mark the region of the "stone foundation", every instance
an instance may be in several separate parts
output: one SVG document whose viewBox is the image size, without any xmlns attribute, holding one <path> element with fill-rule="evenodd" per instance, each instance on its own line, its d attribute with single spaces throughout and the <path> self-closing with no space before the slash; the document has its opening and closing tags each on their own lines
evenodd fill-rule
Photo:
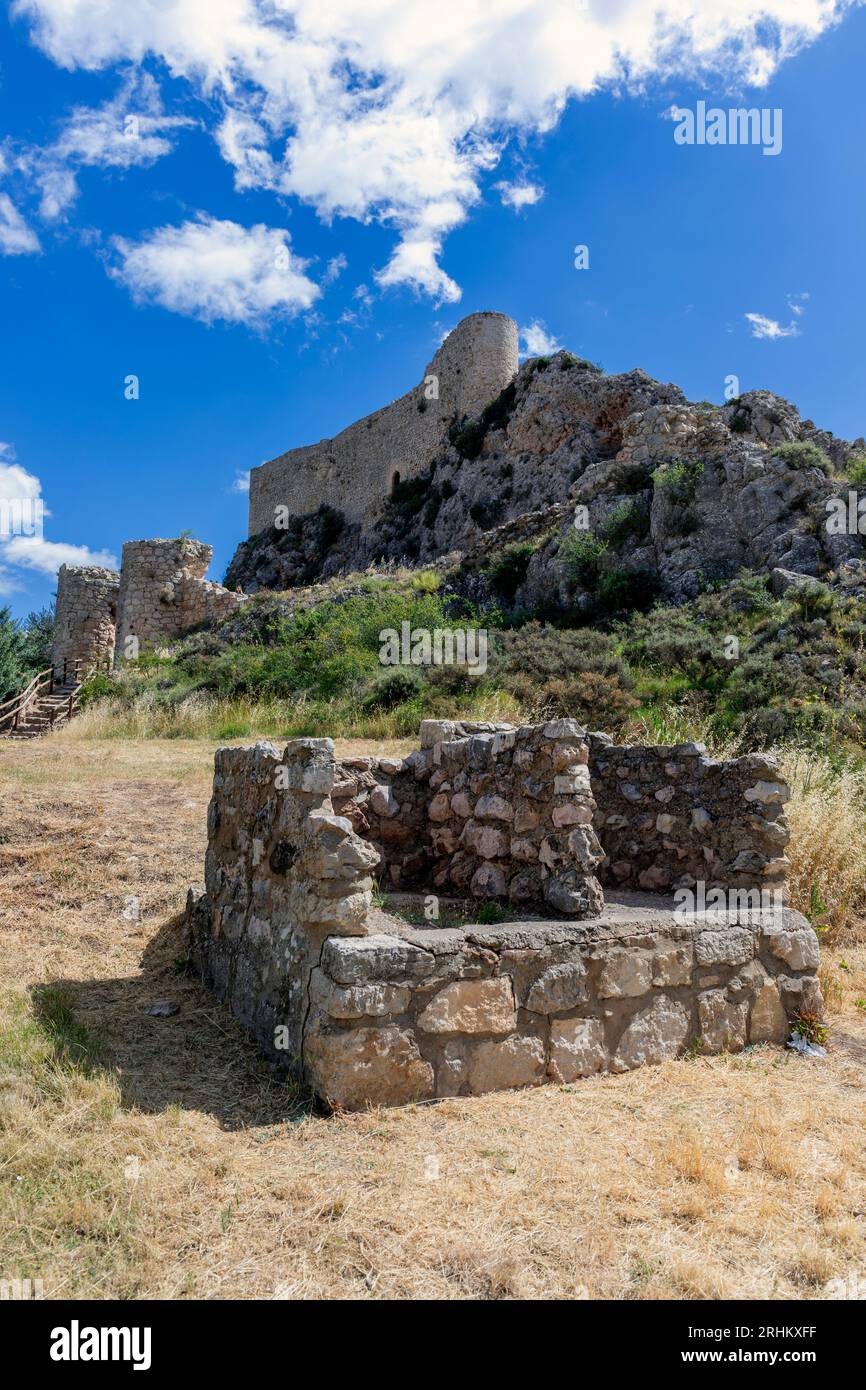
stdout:
<svg viewBox="0 0 866 1390">
<path fill-rule="evenodd" d="M 572 720 L 511 731 L 429 723 L 424 728 L 425 747 L 408 759 L 357 760 L 337 766 L 330 740 L 294 739 L 281 756 L 271 744 L 217 752 L 204 891 L 191 890 L 186 912 L 190 955 L 205 979 L 276 1061 L 332 1105 L 349 1109 L 581 1078 L 674 1058 L 691 1049 L 710 1053 L 785 1039 L 791 1018 L 800 1008 L 821 1014 L 817 938 L 804 917 L 784 907 L 688 914 L 657 895 L 627 895 L 605 905 L 592 871 L 602 852 L 585 814 L 595 809 L 586 772 L 587 741 Z M 410 863 L 422 887 L 467 886 L 478 896 L 489 897 L 489 868 L 498 868 L 505 897 L 530 864 L 546 916 L 493 926 L 412 926 L 372 908 L 373 872 L 404 878 Z M 537 824 L 517 829 L 515 822 L 523 801 L 537 810 Z M 463 829 L 445 845 L 441 837 L 457 817 Z M 405 821 L 408 839 L 382 830 Z M 740 766 L 725 787 L 749 780 Z M 514 846 L 524 840 L 537 851 L 535 859 Z M 571 920 L 550 920 L 556 907 Z M 578 849 L 568 842 L 580 830 Z"/>
<path fill-rule="evenodd" d="M 785 1041 L 791 1015 L 801 1007 L 821 1012 L 817 940 L 806 920 L 792 911 L 679 919 L 668 904 L 652 907 L 636 896 L 606 906 L 599 920 L 568 925 L 529 921 L 486 927 L 412 929 L 351 939 L 330 936 L 311 976 L 302 1070 L 307 1083 L 330 1103 L 350 1109 L 556 1082 L 568 1084 L 601 1072 L 624 1072 L 641 1065 L 673 1059 L 690 1050 L 706 1053 L 740 1050 L 748 1043 Z"/>
</svg>

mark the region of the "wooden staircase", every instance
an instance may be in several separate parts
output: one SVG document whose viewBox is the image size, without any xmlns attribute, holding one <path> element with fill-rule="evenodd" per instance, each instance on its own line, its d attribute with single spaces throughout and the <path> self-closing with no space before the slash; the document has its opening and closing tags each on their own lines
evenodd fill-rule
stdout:
<svg viewBox="0 0 866 1390">
<path fill-rule="evenodd" d="M 61 669 L 48 668 L 34 677 L 25 689 L 0 706 L 0 738 L 16 740 L 40 737 L 69 722 L 79 710 L 78 698 L 83 682 L 102 666 L 91 665 L 85 669 L 81 659 L 71 663 L 64 661 Z M 110 668 L 110 660 L 105 663 L 105 670 Z"/>
</svg>

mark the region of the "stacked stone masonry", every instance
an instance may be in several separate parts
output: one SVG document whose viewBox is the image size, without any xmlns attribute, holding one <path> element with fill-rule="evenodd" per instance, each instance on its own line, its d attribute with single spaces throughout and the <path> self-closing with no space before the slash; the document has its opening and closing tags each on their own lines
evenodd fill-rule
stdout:
<svg viewBox="0 0 866 1390">
<path fill-rule="evenodd" d="M 212 547 L 190 538 L 129 541 L 123 545 L 117 623 L 115 657 L 117 664 L 149 646 L 175 639 L 199 624 L 213 624 L 232 613 L 247 598 L 203 578 L 212 558 Z M 137 640 L 130 644 L 129 637 Z"/>
<path fill-rule="evenodd" d="M 419 386 L 383 408 L 353 424 L 332 439 L 291 450 L 251 471 L 249 529 L 251 536 L 274 526 L 277 507 L 286 507 L 292 516 L 313 513 L 324 503 L 338 507 L 350 522 L 366 519 L 379 508 L 395 482 L 419 477 L 431 464 L 450 425 L 477 413 L 510 384 L 518 367 L 518 335 L 515 323 L 504 314 L 485 312 L 468 316 L 451 332 L 428 365 Z"/>
<path fill-rule="evenodd" d="M 62 673 L 65 662 L 68 672 L 74 670 L 76 662 L 80 662 L 82 670 L 110 659 L 114 649 L 120 577 L 116 572 L 96 567 L 80 567 L 64 565 L 59 569 L 52 660 L 55 672 Z"/>
<path fill-rule="evenodd" d="M 603 904 L 592 873 L 601 851 L 543 862 L 540 847 L 588 826 L 582 816 L 594 803 L 581 775 L 586 739 L 571 721 L 515 731 L 424 722 L 424 748 L 408 759 L 336 764 L 330 740 L 292 740 L 281 756 L 272 745 L 219 750 L 210 811 L 205 889 L 190 892 L 186 917 L 191 955 L 206 980 L 273 1057 L 335 1107 L 356 1108 L 583 1078 L 674 1058 L 693 1047 L 710 1053 L 784 1039 L 798 1010 L 822 1013 L 816 936 L 803 916 L 784 907 L 684 914 L 658 895 L 621 895 L 618 902 Z M 490 866 L 500 868 L 506 894 L 531 864 L 547 918 L 483 927 L 412 926 L 371 909 L 374 873 L 401 884 L 407 875 L 436 892 L 453 885 L 488 896 Z M 585 886 L 560 900 L 571 920 L 553 921 L 543 885 L 580 872 Z M 502 800 L 516 815 L 490 815 L 492 792 L 483 780 L 502 768 Z M 543 797 L 521 797 L 516 790 L 515 759 L 521 774 L 545 783 Z M 518 801 L 543 807 L 537 824 L 514 832 Z M 508 828 L 509 850 L 498 841 L 481 843 L 484 830 Z M 401 841 L 381 829 L 405 818 L 410 838 Z M 556 827 L 553 813 L 564 806 L 581 816 Z M 510 843 L 527 838 L 539 859 L 525 858 Z M 464 816 L 450 802 L 461 795 L 476 802 Z M 428 813 L 442 796 L 449 800 L 445 818 Z M 441 832 L 462 823 L 461 836 L 443 842 Z M 675 762 L 674 749 L 640 751 Z M 569 789 L 554 786 L 556 776 L 573 778 Z M 561 746 L 566 772 L 553 770 Z M 710 815 L 722 804 L 704 795 Z M 748 769 L 731 774 L 739 787 Z M 459 843 L 471 821 L 479 827 Z"/>
</svg>

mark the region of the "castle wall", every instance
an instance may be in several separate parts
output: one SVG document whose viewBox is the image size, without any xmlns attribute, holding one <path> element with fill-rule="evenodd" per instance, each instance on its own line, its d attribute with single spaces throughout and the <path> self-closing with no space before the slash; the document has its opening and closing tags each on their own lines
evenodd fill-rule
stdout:
<svg viewBox="0 0 866 1390">
<path fill-rule="evenodd" d="M 61 672 L 65 661 L 70 671 L 77 660 L 84 668 L 104 660 L 113 653 L 120 578 L 116 572 L 96 567 L 78 567 L 63 565 L 58 572 L 55 626 L 52 659 L 55 671 Z"/>
<path fill-rule="evenodd" d="M 516 324 L 504 314 L 478 313 L 461 320 L 429 363 L 418 386 L 389 405 L 356 422 L 331 439 L 289 451 L 251 471 L 249 530 L 251 536 L 274 525 L 275 509 L 285 505 L 293 516 L 314 512 L 324 503 L 338 508 L 350 522 L 367 519 L 390 492 L 397 473 L 402 481 L 422 475 L 441 446 L 443 435 L 455 417 L 477 414 L 511 382 L 518 366 L 518 337 Z M 429 376 L 437 377 L 438 399 L 426 399 L 424 381 Z"/>
<path fill-rule="evenodd" d="M 123 545 L 117 620 L 115 658 L 117 665 L 126 657 L 134 657 L 146 645 L 173 640 L 200 623 L 213 623 L 228 615 L 247 598 L 203 578 L 212 558 L 212 547 L 190 538 L 129 541 Z M 130 638 L 137 638 L 137 646 L 127 643 Z"/>
</svg>

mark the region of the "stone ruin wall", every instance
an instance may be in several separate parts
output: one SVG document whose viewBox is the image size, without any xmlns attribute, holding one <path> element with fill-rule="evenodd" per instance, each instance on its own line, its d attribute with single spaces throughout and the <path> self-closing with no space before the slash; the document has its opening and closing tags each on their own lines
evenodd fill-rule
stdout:
<svg viewBox="0 0 866 1390">
<path fill-rule="evenodd" d="M 65 661 L 70 674 L 77 660 L 81 661 L 83 669 L 110 658 L 114 649 L 120 578 L 116 572 L 98 567 L 82 567 L 63 565 L 58 572 L 55 626 L 51 662 L 60 677 Z"/>
<path fill-rule="evenodd" d="M 281 755 L 269 744 L 217 752 L 204 891 L 190 890 L 186 921 L 190 953 L 203 977 L 274 1058 L 334 1106 L 358 1108 L 580 1078 L 674 1058 L 692 1046 L 709 1053 L 785 1038 L 791 1016 L 803 1007 L 821 1014 L 817 938 L 805 918 L 787 909 L 676 917 L 663 898 L 607 907 L 582 921 L 520 921 L 497 926 L 419 927 L 371 916 L 373 874 L 381 868 L 380 847 L 354 832 L 349 816 L 336 815 L 332 795 L 345 802 L 347 773 L 375 773 L 384 798 L 424 786 L 423 797 L 409 800 L 411 817 L 445 793 L 445 781 L 471 771 L 477 734 L 428 741 L 442 726 L 427 730 L 427 756 L 365 768 L 336 764 L 330 740 L 294 739 Z M 531 777 L 541 752 L 579 746 L 572 729 L 559 741 L 532 729 L 500 753 L 532 752 Z M 375 789 L 359 788 L 352 800 L 372 807 Z M 465 743 L 468 751 L 446 752 L 449 743 Z M 581 792 L 573 808 L 582 811 L 589 803 Z M 501 731 L 486 730 L 490 746 Z M 388 875 L 398 862 L 392 847 Z M 433 821 L 430 839 L 445 822 Z M 436 770 L 447 778 L 430 785 Z"/>
<path fill-rule="evenodd" d="M 783 888 L 789 863 L 784 854 L 789 836 L 784 807 L 790 795 L 774 756 L 760 753 L 721 762 L 707 757 L 704 745 L 644 746 L 615 745 L 606 735 L 589 734 L 590 768 L 597 809 L 596 825 L 607 855 L 599 873 L 603 883 L 659 893 L 704 882 L 707 889 L 720 886 L 766 889 L 770 893 Z"/>
<path fill-rule="evenodd" d="M 349 426 L 334 438 L 289 451 L 250 471 L 249 536 L 273 527 L 276 507 L 287 506 L 291 515 L 306 515 L 327 504 L 337 507 L 350 522 L 368 519 L 391 491 L 395 475 L 402 481 L 423 474 L 441 447 L 442 437 L 454 418 L 477 414 L 511 382 L 518 367 L 518 333 L 514 321 L 501 313 L 478 313 L 461 320 L 426 367 L 420 385 L 385 407 Z M 439 399 L 427 400 L 424 393 L 424 377 L 437 377 Z"/>
<path fill-rule="evenodd" d="M 603 855 L 593 828 L 594 804 L 591 792 L 585 731 L 573 720 L 560 720 L 541 726 L 515 727 L 427 720 L 421 723 L 421 749 L 404 760 L 364 758 L 340 764 L 332 799 L 336 811 L 348 818 L 356 831 L 376 844 L 380 854 L 379 875 L 396 887 L 425 883 L 438 894 L 505 899 L 515 905 L 544 907 L 573 916 L 597 916 L 603 902 L 595 871 Z"/>
<path fill-rule="evenodd" d="M 127 656 L 127 638 L 136 637 L 142 649 L 147 645 L 175 639 L 199 623 L 213 624 L 232 613 L 246 598 L 204 578 L 212 557 L 212 548 L 199 540 L 180 538 L 130 541 L 123 545 L 116 633 L 115 662 L 119 665 Z"/>
</svg>

